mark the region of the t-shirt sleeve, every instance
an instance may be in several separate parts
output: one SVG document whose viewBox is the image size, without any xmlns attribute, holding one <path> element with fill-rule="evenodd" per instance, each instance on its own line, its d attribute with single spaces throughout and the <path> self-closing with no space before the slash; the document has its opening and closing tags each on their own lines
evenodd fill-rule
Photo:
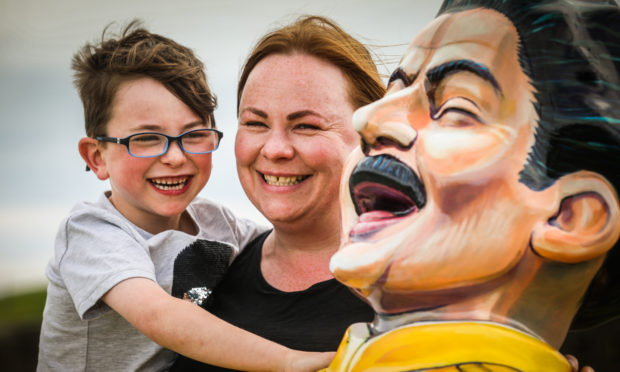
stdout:
<svg viewBox="0 0 620 372">
<path fill-rule="evenodd" d="M 154 265 L 145 244 L 141 244 L 139 235 L 131 230 L 120 221 L 116 221 L 94 214 L 85 213 L 72 216 L 67 221 L 65 226 L 66 230 L 65 234 L 66 242 L 65 249 L 59 263 L 59 272 L 72 299 L 78 313 L 82 319 L 91 319 L 109 310 L 109 307 L 99 300 L 102 296 L 121 281 L 135 277 L 144 277 L 156 281 Z"/>
<path fill-rule="evenodd" d="M 223 212 L 226 216 L 233 231 L 237 246 L 238 246 L 241 252 L 248 244 L 261 234 L 271 228 L 248 219 L 235 216 L 229 209 L 223 208 Z"/>
</svg>

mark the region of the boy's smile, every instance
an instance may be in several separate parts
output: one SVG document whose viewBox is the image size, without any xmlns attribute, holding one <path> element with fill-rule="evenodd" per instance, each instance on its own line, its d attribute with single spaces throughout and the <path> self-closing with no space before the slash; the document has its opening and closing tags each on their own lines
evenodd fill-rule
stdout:
<svg viewBox="0 0 620 372">
<path fill-rule="evenodd" d="M 141 158 L 131 156 L 125 146 L 101 142 L 97 144 L 102 165 L 94 171 L 101 180 L 109 177 L 112 191 L 110 200 L 121 213 L 135 224 L 147 231 L 154 233 L 168 229 L 178 229 L 181 215 L 189 204 L 208 181 L 211 169 L 211 154 L 188 154 L 182 151 L 177 143 L 171 143 L 166 153 L 157 157 Z M 178 135 L 189 130 L 208 127 L 199 116 L 158 82 L 150 78 L 141 78 L 123 83 L 119 89 L 114 100 L 111 118 L 107 126 L 107 136 L 116 137 L 123 137 L 142 132 L 158 132 L 170 135 Z"/>
<path fill-rule="evenodd" d="M 153 178 L 148 181 L 159 191 L 165 194 L 172 195 L 179 194 L 185 192 L 189 185 L 190 177 L 169 177 L 165 178 Z"/>
</svg>

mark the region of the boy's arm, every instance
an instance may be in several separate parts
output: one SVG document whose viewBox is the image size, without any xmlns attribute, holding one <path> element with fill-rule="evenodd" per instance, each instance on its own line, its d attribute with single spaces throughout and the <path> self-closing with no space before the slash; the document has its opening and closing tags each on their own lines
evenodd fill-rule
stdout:
<svg viewBox="0 0 620 372">
<path fill-rule="evenodd" d="M 172 297 L 153 281 L 145 278 L 131 278 L 121 282 L 108 291 L 102 298 L 105 303 L 117 312 L 136 328 L 161 346 L 202 362 L 234 369 L 250 371 L 314 371 L 327 367 L 334 353 L 315 353 L 296 351 L 285 347 L 229 324 L 190 302 Z"/>
</svg>

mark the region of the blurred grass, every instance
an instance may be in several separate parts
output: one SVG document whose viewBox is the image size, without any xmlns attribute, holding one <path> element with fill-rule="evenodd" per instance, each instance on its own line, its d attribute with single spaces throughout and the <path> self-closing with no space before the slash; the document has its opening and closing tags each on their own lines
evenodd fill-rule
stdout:
<svg viewBox="0 0 620 372">
<path fill-rule="evenodd" d="M 0 330 L 26 324 L 40 323 L 42 318 L 42 314 L 45 302 L 46 292 L 45 288 L 14 295 L 0 299 Z"/>
<path fill-rule="evenodd" d="M 35 371 L 38 357 L 38 343 L 43 310 L 45 302 L 46 290 L 42 288 L 21 293 L 6 297 L 0 299 L 0 365 L 4 371 Z"/>
</svg>

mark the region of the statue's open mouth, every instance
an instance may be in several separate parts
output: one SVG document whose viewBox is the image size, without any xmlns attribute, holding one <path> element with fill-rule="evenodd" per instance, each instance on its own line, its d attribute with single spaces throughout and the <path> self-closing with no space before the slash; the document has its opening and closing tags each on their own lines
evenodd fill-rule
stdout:
<svg viewBox="0 0 620 372">
<path fill-rule="evenodd" d="M 350 237 L 357 237 L 366 236 L 375 232 L 386 226 L 397 222 L 401 218 L 409 215 L 423 208 L 426 202 L 426 195 L 424 187 L 420 179 L 412 169 L 391 155 L 384 154 L 364 158 L 357 165 L 350 176 L 349 183 L 350 194 L 354 203 L 356 211 L 360 218 L 357 224 L 350 233 Z"/>
</svg>

